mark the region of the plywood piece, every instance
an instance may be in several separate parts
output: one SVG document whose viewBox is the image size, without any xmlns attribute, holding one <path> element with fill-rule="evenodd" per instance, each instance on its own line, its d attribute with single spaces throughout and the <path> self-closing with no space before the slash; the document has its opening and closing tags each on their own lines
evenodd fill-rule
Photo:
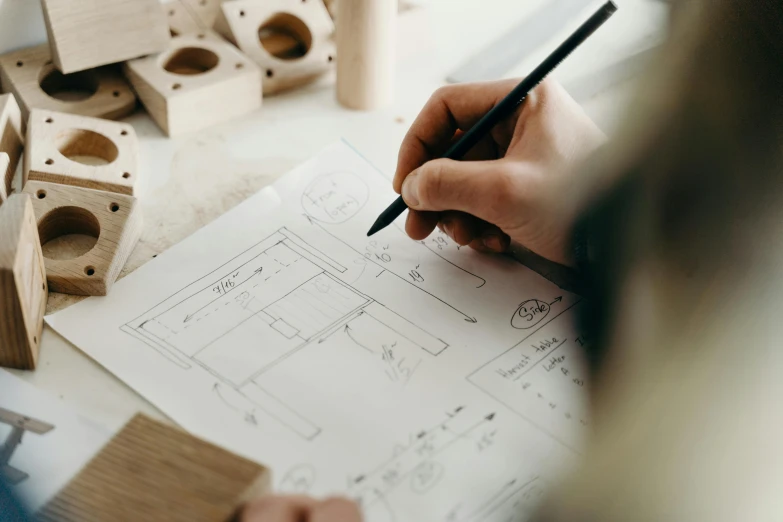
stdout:
<svg viewBox="0 0 783 522">
<path fill-rule="evenodd" d="M 264 75 L 264 96 L 308 83 L 333 70 L 336 53 L 333 38 L 334 24 L 322 1 L 260 0 L 234 0 L 223 3 L 214 28 L 232 42 L 262 68 Z M 280 43 L 292 38 L 298 43 L 293 47 Z"/>
<path fill-rule="evenodd" d="M 53 61 L 64 75 L 163 51 L 166 47 L 170 38 L 168 24 L 157 0 L 41 0 Z"/>
<path fill-rule="evenodd" d="M 12 94 L 0 95 L 0 152 L 6 155 L 5 159 L 0 166 L 0 205 L 12 194 L 12 182 L 23 148 L 22 118 L 20 109 L 15 98 Z"/>
<path fill-rule="evenodd" d="M 130 61 L 125 64 L 125 73 L 150 115 L 170 137 L 202 129 L 257 110 L 261 105 L 261 72 L 255 63 L 213 32 L 207 31 L 201 34 L 187 34 L 172 38 L 169 49 L 161 54 Z"/>
<path fill-rule="evenodd" d="M 336 31 L 337 51 L 340 57 L 337 66 L 337 98 L 339 103 L 348 108 L 360 110 L 372 110 L 388 104 L 393 100 L 394 84 L 397 10 L 397 0 L 339 0 L 337 6 Z"/>
<path fill-rule="evenodd" d="M 84 469 L 37 513 L 36 520 L 61 522 L 93 520 L 164 522 L 225 522 L 231 519 L 245 502 L 270 492 L 271 474 L 267 468 L 203 441 L 177 428 L 165 425 L 142 415 L 137 415 L 86 465 Z"/>
<path fill-rule="evenodd" d="M 97 241 L 91 250 L 73 259 L 54 259 L 44 258 L 48 285 L 52 291 L 75 295 L 106 295 L 117 278 L 128 257 L 139 239 L 142 227 L 142 214 L 136 198 L 126 195 L 38 181 L 27 181 L 24 190 L 32 199 L 42 244 L 67 234 L 80 234 L 95 237 Z"/>
<path fill-rule="evenodd" d="M 2 309 L 0 316 L 0 366 L 19 369 L 34 369 L 36 365 L 48 292 L 44 268 L 44 264 L 34 212 L 30 198 L 25 195 L 17 194 L 10 197 L 0 208 L 0 302 Z"/>
<path fill-rule="evenodd" d="M 0 85 L 4 91 L 13 92 L 20 104 L 25 121 L 29 116 L 30 109 L 36 108 L 100 118 L 118 119 L 128 115 L 135 109 L 136 97 L 129 85 L 122 76 L 117 67 L 103 67 L 93 70 L 64 75 L 57 70 L 52 62 L 49 46 L 45 44 L 9 53 L 0 56 Z"/>
<path fill-rule="evenodd" d="M 43 110 L 33 110 L 28 123 L 23 172 L 24 183 L 34 180 L 66 184 L 94 189 L 133 195 L 135 183 L 138 176 L 138 139 L 132 126 L 122 123 Z"/>
</svg>

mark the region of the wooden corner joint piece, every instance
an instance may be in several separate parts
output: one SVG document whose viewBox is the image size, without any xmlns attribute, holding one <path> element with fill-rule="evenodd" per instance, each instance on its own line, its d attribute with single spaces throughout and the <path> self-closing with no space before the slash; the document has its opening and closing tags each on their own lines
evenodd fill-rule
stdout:
<svg viewBox="0 0 783 522">
<path fill-rule="evenodd" d="M 169 48 L 163 53 L 126 62 L 125 73 L 150 115 L 169 136 L 173 136 L 202 129 L 256 110 L 261 106 L 261 73 L 256 64 L 223 39 L 211 31 L 195 34 L 187 34 L 172 38 Z"/>
<path fill-rule="evenodd" d="M 137 415 L 38 513 L 36 519 L 44 521 L 74 521 L 92 519 L 97 513 L 107 520 L 144 520 L 150 522 L 177 520 L 203 522 L 224 522 L 230 519 L 247 500 L 269 493 L 272 475 L 267 468 L 201 440 L 177 428 L 165 425 L 142 415 Z"/>
<path fill-rule="evenodd" d="M 132 195 L 138 174 L 138 139 L 132 126 L 122 123 L 43 110 L 34 110 L 29 119 L 27 131 L 27 145 L 24 157 L 23 177 L 25 185 L 30 180 L 51 182 Z"/>
<path fill-rule="evenodd" d="M 74 295 L 106 295 L 117 278 L 139 238 L 142 230 L 142 215 L 136 198 L 126 195 L 39 181 L 28 181 L 23 191 L 32 198 L 40 239 L 43 245 L 56 238 L 71 234 L 79 234 L 95 238 L 96 242 L 90 250 L 72 259 L 56 259 L 44 258 L 49 288 L 53 291 Z"/>
<path fill-rule="evenodd" d="M 119 119 L 133 112 L 136 102 L 135 94 L 116 68 L 106 67 L 65 75 L 55 68 L 51 60 L 51 54 L 48 46 L 45 44 L 8 53 L 0 56 L 0 84 L 5 91 L 14 93 L 19 103 L 25 120 L 32 109 L 37 108 L 87 116 L 114 119 Z"/>
<path fill-rule="evenodd" d="M 36 365 L 48 292 L 44 268 L 44 264 L 33 207 L 29 197 L 25 195 L 17 194 L 10 197 L 0 208 L 0 302 L 3 308 L 0 318 L 0 366 L 19 369 L 34 369 Z"/>
<path fill-rule="evenodd" d="M 0 205 L 11 195 L 13 178 L 23 149 L 23 124 L 20 109 L 15 98 L 12 94 L 0 95 L 0 153 L 6 154 L 6 159 L 0 166 Z"/>
<path fill-rule="evenodd" d="M 268 95 L 311 82 L 334 68 L 335 60 L 335 46 L 333 40 L 334 24 L 323 2 L 295 2 L 288 0 L 236 0 L 222 3 L 214 28 L 231 41 L 261 67 L 264 74 L 264 94 Z"/>
</svg>

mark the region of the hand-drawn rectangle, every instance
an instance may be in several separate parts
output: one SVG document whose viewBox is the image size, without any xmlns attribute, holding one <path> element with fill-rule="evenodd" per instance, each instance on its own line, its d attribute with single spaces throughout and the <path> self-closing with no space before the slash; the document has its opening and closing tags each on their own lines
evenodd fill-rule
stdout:
<svg viewBox="0 0 783 522">
<path fill-rule="evenodd" d="M 299 333 L 299 330 L 288 324 L 284 319 L 278 319 L 269 326 L 276 330 L 288 339 L 291 339 Z"/>
</svg>

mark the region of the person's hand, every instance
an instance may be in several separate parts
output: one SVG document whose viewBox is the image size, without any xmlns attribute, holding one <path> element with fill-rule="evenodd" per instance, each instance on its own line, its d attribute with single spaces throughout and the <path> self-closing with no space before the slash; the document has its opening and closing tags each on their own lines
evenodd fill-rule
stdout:
<svg viewBox="0 0 783 522">
<path fill-rule="evenodd" d="M 412 125 L 401 145 L 393 187 L 410 207 L 406 225 L 407 234 L 417 241 L 426 238 L 437 226 L 460 245 L 469 245 L 481 251 L 504 252 L 512 240 L 551 260 L 565 264 L 572 263 L 570 233 L 577 215 L 574 192 L 583 185 L 571 183 L 578 174 L 576 167 L 606 140 L 605 136 L 560 85 L 549 79 L 534 90 L 515 114 L 499 124 L 460 161 L 437 159 L 463 132 L 471 127 L 517 85 L 517 79 L 497 82 L 448 86 L 437 90 Z"/>
<path fill-rule="evenodd" d="M 356 504 L 348 500 L 337 498 L 332 498 L 321 501 L 303 496 L 267 496 L 247 504 L 242 511 L 239 518 L 240 522 L 362 522 L 362 517 Z"/>
</svg>

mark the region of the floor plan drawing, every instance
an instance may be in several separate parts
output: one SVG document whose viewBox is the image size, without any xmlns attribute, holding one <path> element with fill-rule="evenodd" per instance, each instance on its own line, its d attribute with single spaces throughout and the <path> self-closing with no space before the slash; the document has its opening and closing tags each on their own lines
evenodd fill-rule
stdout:
<svg viewBox="0 0 783 522">
<path fill-rule="evenodd" d="M 263 373 L 312 343 L 319 343 L 337 333 L 344 333 L 354 343 L 369 351 L 375 350 L 388 364 L 387 373 L 394 379 L 404 379 L 410 374 L 412 357 L 395 359 L 393 353 L 415 348 L 436 357 L 448 348 L 447 344 L 335 277 L 347 269 L 285 228 L 281 228 L 251 248 L 122 327 L 123 331 L 137 338 L 183 369 L 188 369 L 195 363 L 213 374 L 223 385 L 217 384 L 215 390 L 225 399 L 227 385 L 306 439 L 316 438 L 321 429 L 286 407 L 282 401 L 263 388 Z M 365 341 L 357 340 L 363 330 L 373 330 Z M 248 346 L 247 339 L 252 339 L 253 346 Z"/>
</svg>

